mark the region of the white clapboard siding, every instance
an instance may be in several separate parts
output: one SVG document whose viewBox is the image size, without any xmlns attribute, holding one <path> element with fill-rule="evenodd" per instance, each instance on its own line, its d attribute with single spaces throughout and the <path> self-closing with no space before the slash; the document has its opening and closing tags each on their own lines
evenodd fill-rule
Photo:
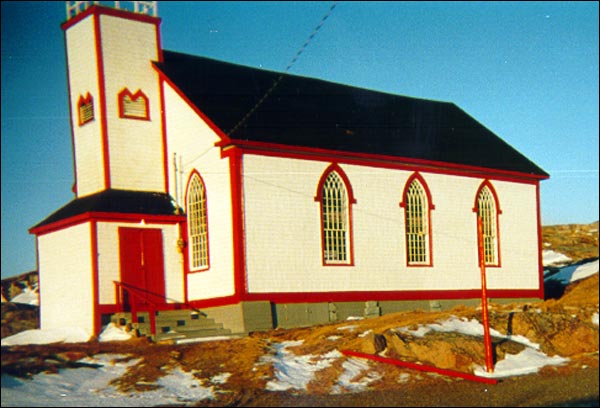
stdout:
<svg viewBox="0 0 600 408">
<path fill-rule="evenodd" d="M 209 270 L 187 274 L 189 301 L 200 300 L 233 295 L 234 291 L 231 187 L 228 158 L 222 158 L 220 148 L 214 146 L 220 139 L 198 114 L 185 103 L 169 85 L 165 84 L 165 101 L 167 116 L 167 133 L 169 149 L 168 170 L 170 193 L 185 210 L 186 185 L 193 171 L 201 176 L 206 188 L 208 226 Z"/>
<path fill-rule="evenodd" d="M 244 155 L 244 197 L 248 285 L 251 292 L 397 291 L 458 290 L 476 289 L 480 287 L 476 234 L 476 216 L 473 210 L 476 192 L 484 179 L 420 172 L 430 191 L 435 209 L 431 211 L 432 239 L 432 266 L 407 267 L 404 231 L 404 210 L 399 206 L 406 182 L 413 172 L 354 165 L 339 165 L 349 178 L 357 203 L 352 205 L 353 266 L 323 266 L 321 252 L 320 213 L 319 203 L 314 201 L 319 180 L 330 163 L 306 160 Z M 502 267 L 488 269 L 488 284 L 490 288 L 507 289 L 538 289 L 536 188 L 534 185 L 496 181 L 490 181 L 498 193 L 502 212 L 499 223 Z"/>
<path fill-rule="evenodd" d="M 97 192 L 104 188 L 103 156 L 100 111 L 100 91 L 98 87 L 98 68 L 93 19 L 89 17 L 66 30 L 67 61 L 71 111 L 71 124 L 73 131 L 73 140 L 77 180 L 78 195 L 83 196 Z M 81 96 L 85 97 L 88 93 L 92 96 L 94 104 L 94 120 L 80 126 L 79 122 L 78 101 Z"/>
<path fill-rule="evenodd" d="M 115 188 L 143 191 L 164 191 L 163 164 L 163 149 L 158 75 L 152 67 L 151 61 L 158 61 L 156 25 L 149 23 L 105 15 L 101 15 L 102 47 L 104 62 L 105 83 L 107 99 L 107 119 L 109 142 L 111 185 Z M 126 87 L 133 95 L 140 89 L 148 98 L 149 120 L 144 120 L 119 117 L 118 95 Z"/>
<path fill-rule="evenodd" d="M 41 296 L 40 321 L 41 329 L 58 329 L 71 326 L 84 328 L 91 334 L 94 329 L 93 306 L 93 277 L 91 253 L 91 228 L 89 223 L 84 223 L 43 235 L 37 237 L 38 246 L 39 280 Z"/>
</svg>

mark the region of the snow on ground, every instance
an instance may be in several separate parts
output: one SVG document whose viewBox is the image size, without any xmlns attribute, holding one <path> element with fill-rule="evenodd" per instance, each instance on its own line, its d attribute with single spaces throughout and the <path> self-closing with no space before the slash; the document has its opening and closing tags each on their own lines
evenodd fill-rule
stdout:
<svg viewBox="0 0 600 408">
<path fill-rule="evenodd" d="M 483 367 L 477 366 L 474 370 L 475 375 L 494 378 L 498 378 L 535 373 L 541 368 L 548 365 L 559 365 L 568 361 L 568 358 L 557 356 L 550 357 L 540 351 L 540 346 L 521 335 L 504 335 L 494 329 L 490 329 L 490 335 L 495 338 L 506 339 L 525 345 L 526 349 L 515 355 L 507 354 L 504 360 L 497 362 L 492 373 L 488 373 Z M 468 320 L 465 318 L 460 319 L 454 316 L 448 319 L 437 323 L 421 325 L 416 329 L 412 330 L 403 327 L 395 330 L 410 334 L 417 337 L 422 337 L 430 331 L 449 332 L 455 332 L 472 336 L 483 337 L 483 325 L 474 319 Z"/>
<path fill-rule="evenodd" d="M 274 356 L 268 355 L 263 357 L 261 363 L 272 363 L 275 369 L 275 379 L 268 382 L 266 386 L 267 390 L 274 391 L 284 391 L 290 389 L 306 389 L 307 385 L 313 378 L 315 372 L 330 366 L 335 359 L 342 357 L 340 352 L 329 353 L 319 358 L 314 358 L 317 356 L 309 355 L 297 356 L 286 348 L 302 345 L 303 341 L 288 341 L 274 344 L 273 347 L 276 352 Z"/>
<path fill-rule="evenodd" d="M 99 336 L 98 340 L 102 342 L 113 341 L 122 341 L 130 339 L 132 336 L 130 333 L 126 332 L 121 328 L 111 322 L 107 325 Z"/>
<path fill-rule="evenodd" d="M 196 379 L 193 374 L 176 368 L 158 381 L 159 388 L 153 391 L 122 393 L 110 384 L 111 380 L 120 377 L 130 365 L 137 364 L 137 360 L 125 362 L 118 360 L 119 356 L 102 354 L 93 359 L 85 358 L 82 362 L 101 364 L 100 368 L 61 369 L 58 374 L 37 374 L 30 380 L 21 379 L 6 375 L 1 377 L 1 406 L 149 406 L 170 405 L 215 398 L 219 385 L 227 382 L 231 373 L 222 373 L 203 380 Z M 297 356 L 287 349 L 302 344 L 301 340 L 272 344 L 273 352 L 263 356 L 257 364 L 273 364 L 275 371 L 274 378 L 267 383 L 266 390 L 305 390 L 309 382 L 313 380 L 315 373 L 331 365 L 343 356 L 338 349 L 320 356 L 311 355 Z M 483 367 L 474 367 L 476 375 L 497 378 L 534 373 L 544 366 L 562 364 L 568 360 L 560 356 L 547 356 L 539 350 L 539 345 L 520 335 L 507 336 L 491 329 L 492 337 L 509 338 L 526 346 L 519 354 L 506 356 L 504 360 L 497 362 L 492 373 L 487 373 Z M 357 358 L 346 358 L 341 365 L 343 370 L 330 392 L 333 394 L 366 390 L 371 382 L 378 379 L 378 374 L 371 370 L 371 363 Z M 30 330 L 2 339 L 2 346 L 21 344 L 47 344 L 57 342 L 84 342 L 90 339 L 90 334 L 81 329 L 71 328 L 60 330 Z M 432 330 L 461 333 L 481 337 L 484 329 L 478 321 L 452 317 L 443 321 L 421 326 L 414 330 L 402 327 L 396 330 L 406 331 L 416 336 L 421 336 Z M 549 278 L 568 283 L 598 272 L 598 260 L 581 265 L 565 267 Z M 109 324 L 99 338 L 103 341 L 123 340 L 129 338 L 129 334 Z M 349 325 L 338 329 L 354 331 L 357 326 Z M 592 323 L 598 326 L 598 313 L 592 317 Z M 335 341 L 337 336 L 330 336 L 329 341 Z M 405 381 L 405 377 L 400 376 L 399 382 Z"/>
<path fill-rule="evenodd" d="M 6 346 L 30 344 L 72 343 L 87 342 L 91 339 L 91 334 L 84 329 L 77 327 L 66 327 L 59 329 L 51 329 L 43 330 L 37 329 L 31 330 L 27 330 L 5 338 L 1 340 L 1 346 Z"/>
<path fill-rule="evenodd" d="M 227 382 L 231 373 L 222 373 L 207 379 L 196 379 L 193 374 L 175 368 L 166 376 L 158 380 L 159 389 L 143 392 L 122 393 L 110 384 L 111 380 L 120 377 L 130 365 L 138 364 L 139 360 L 124 361 L 120 355 L 99 354 L 93 358 L 84 358 L 81 362 L 101 365 L 100 368 L 61 369 L 58 374 L 39 374 L 28 380 L 3 375 L 1 381 L 2 392 L 1 396 L 2 406 L 154 406 L 185 403 L 215 398 L 219 385 Z M 340 351 L 334 350 L 323 355 L 296 355 L 287 349 L 303 344 L 302 340 L 271 344 L 273 352 L 263 356 L 257 364 L 272 364 L 274 368 L 274 378 L 266 384 L 266 389 L 271 391 L 306 390 L 308 383 L 314 379 L 315 373 L 330 366 L 337 360 L 344 357 Z M 497 378 L 534 373 L 544 366 L 564 364 L 568 359 L 558 356 L 550 357 L 539 351 L 538 345 L 521 336 L 505 336 L 492 330 L 492 335 L 510 338 L 527 346 L 523 351 L 515 355 L 508 355 L 496 364 L 492 373 L 487 373 L 483 367 L 474 367 L 474 375 Z M 343 371 L 330 391 L 332 394 L 365 391 L 370 383 L 379 379 L 379 374 L 371 370 L 371 362 L 357 358 L 346 358 L 342 364 Z M 458 332 L 481 337 L 482 327 L 478 321 L 452 317 L 444 321 L 424 326 L 408 332 L 415 335 L 424 335 L 426 331 Z M 115 333 L 111 328 L 107 333 Z M 404 332 L 409 329 L 398 328 Z"/>
<path fill-rule="evenodd" d="M 16 303 L 21 303 L 39 306 L 39 295 L 36 289 L 32 289 L 27 287 L 18 295 L 11 299 L 11 302 Z"/>
<path fill-rule="evenodd" d="M 140 360 L 131 360 L 127 362 L 114 362 L 125 356 L 117 355 L 99 355 L 92 359 L 87 358 L 81 361 L 101 365 L 101 368 L 81 368 L 60 370 L 59 374 L 37 374 L 32 380 L 28 380 L 2 375 L 1 380 L 2 393 L 1 398 L 2 406 L 27 407 L 63 407 L 108 406 L 118 407 L 133 406 L 152 406 L 190 402 L 214 398 L 213 386 L 205 387 L 190 373 L 186 373 L 179 369 L 172 370 L 170 374 L 158 380 L 159 389 L 143 392 L 122 393 L 110 384 L 110 381 L 123 375 L 129 366 L 137 364 Z"/>
<path fill-rule="evenodd" d="M 542 260 L 543 266 L 549 266 L 563 263 L 570 262 L 572 259 L 565 255 L 561 253 L 550 250 L 542 250 Z"/>
<path fill-rule="evenodd" d="M 482 337 L 484 332 L 483 325 L 475 319 L 468 320 L 465 318 L 460 319 L 454 316 L 442 322 L 423 325 L 419 325 L 417 329 L 411 330 L 404 327 L 396 329 L 397 331 L 410 334 L 416 337 L 424 337 L 429 331 L 448 332 L 454 332 L 472 336 Z M 494 329 L 490 328 L 490 336 L 497 338 L 510 340 L 514 342 L 522 344 L 526 346 L 537 350 L 540 348 L 539 344 L 531 342 L 529 339 L 521 335 L 504 335 Z"/>
<path fill-rule="evenodd" d="M 553 280 L 558 281 L 563 284 L 567 284 L 587 277 L 599 272 L 599 262 L 597 258 L 595 261 L 584 263 L 584 264 L 568 266 L 561 268 L 559 272 L 546 277 L 545 276 L 545 281 Z"/>
<path fill-rule="evenodd" d="M 475 368 L 474 374 L 479 376 L 493 378 L 498 378 L 522 375 L 536 373 L 542 367 L 550 365 L 562 365 L 570 359 L 557 356 L 550 357 L 538 350 L 530 348 L 526 348 L 516 355 L 507 354 L 504 359 L 496 363 L 491 373 L 488 373 L 485 368 L 480 366 Z"/>
</svg>

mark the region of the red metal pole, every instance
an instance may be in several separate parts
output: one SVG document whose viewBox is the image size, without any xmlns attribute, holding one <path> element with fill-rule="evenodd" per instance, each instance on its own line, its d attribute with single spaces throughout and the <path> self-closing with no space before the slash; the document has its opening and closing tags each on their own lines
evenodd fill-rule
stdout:
<svg viewBox="0 0 600 408">
<path fill-rule="evenodd" d="M 485 266 L 485 258 L 483 241 L 482 220 L 478 215 L 477 219 L 478 237 L 479 260 L 481 271 L 482 293 L 482 315 L 484 334 L 484 343 L 485 351 L 486 369 L 488 373 L 493 372 L 493 359 L 491 341 L 489 326 L 487 295 L 486 275 Z"/>
</svg>

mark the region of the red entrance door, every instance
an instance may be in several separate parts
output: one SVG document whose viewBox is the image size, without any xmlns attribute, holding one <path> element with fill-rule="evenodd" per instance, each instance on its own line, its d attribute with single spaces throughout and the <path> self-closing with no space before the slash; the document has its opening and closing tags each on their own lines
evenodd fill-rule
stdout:
<svg viewBox="0 0 600 408">
<path fill-rule="evenodd" d="M 122 228 L 119 229 L 120 255 L 120 277 L 125 289 L 132 289 L 123 291 L 124 295 L 123 303 L 127 307 L 131 306 L 131 302 L 135 302 L 138 310 L 147 306 L 149 302 L 155 304 L 165 303 L 165 288 L 162 234 L 160 229 Z"/>
</svg>

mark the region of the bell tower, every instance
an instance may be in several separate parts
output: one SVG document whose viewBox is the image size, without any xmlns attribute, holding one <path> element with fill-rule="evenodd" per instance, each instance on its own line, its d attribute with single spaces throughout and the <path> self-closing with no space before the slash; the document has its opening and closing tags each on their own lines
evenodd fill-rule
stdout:
<svg viewBox="0 0 600 408">
<path fill-rule="evenodd" d="M 161 90 L 158 75 L 152 67 L 152 61 L 162 61 L 159 24 L 156 1 L 121 1 L 107 2 L 85 1 L 67 1 L 67 19 L 62 25 L 65 39 L 75 177 L 75 191 L 78 198 L 110 189 L 159 192 L 167 192 L 166 153 L 163 125 Z"/>
</svg>

